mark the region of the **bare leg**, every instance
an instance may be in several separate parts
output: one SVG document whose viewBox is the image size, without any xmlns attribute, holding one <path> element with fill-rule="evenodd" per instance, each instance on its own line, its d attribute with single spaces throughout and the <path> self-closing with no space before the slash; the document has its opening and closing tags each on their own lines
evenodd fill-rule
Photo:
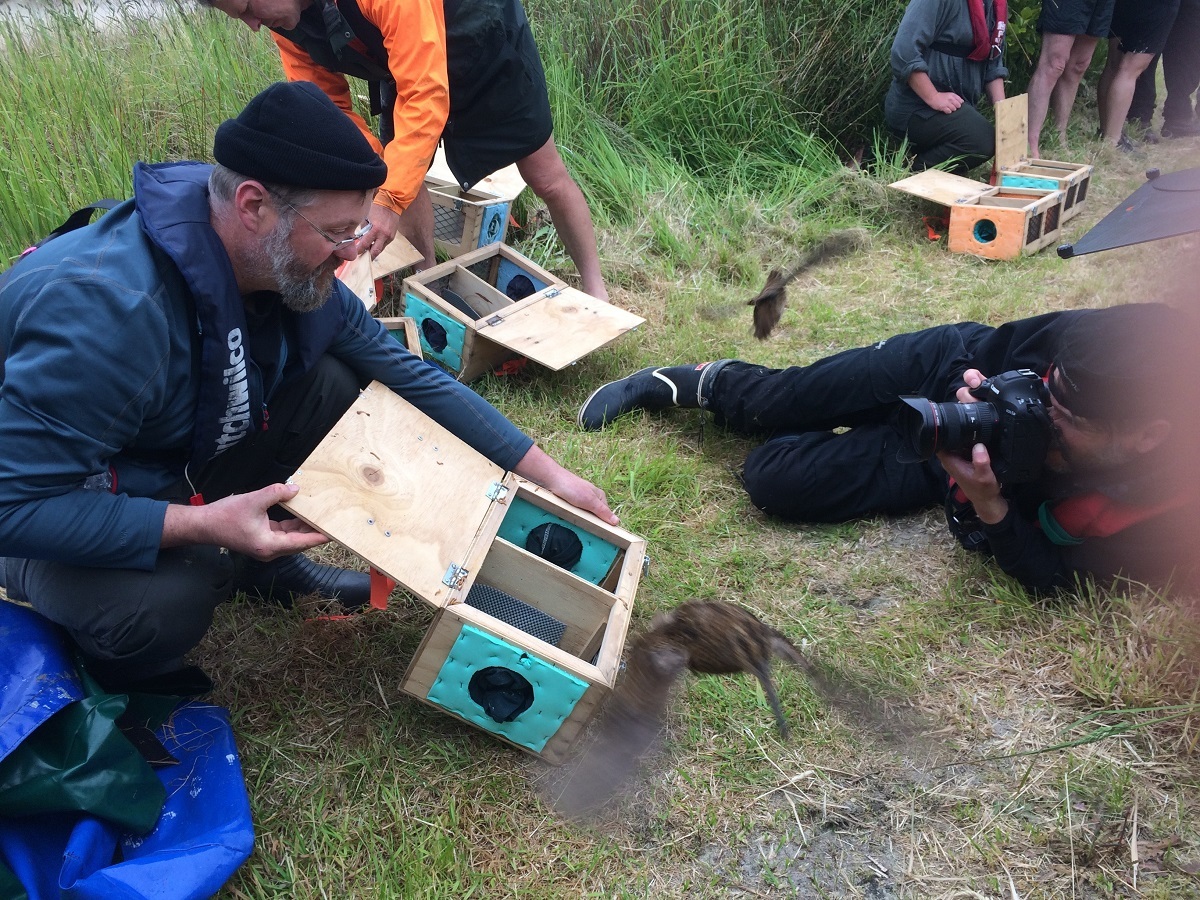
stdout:
<svg viewBox="0 0 1200 900">
<path fill-rule="evenodd" d="M 565 248 L 577 267 L 584 292 L 607 301 L 608 295 L 600 269 L 594 226 L 586 201 L 580 189 L 568 172 L 551 136 L 542 147 L 516 163 L 522 177 L 534 192 L 546 205 Z"/>
<path fill-rule="evenodd" d="M 423 182 L 414 200 L 400 217 L 398 232 L 410 241 L 418 252 L 422 253 L 424 258 L 417 268 L 422 270 L 436 265 L 434 242 L 434 217 L 431 198 Z"/>
<path fill-rule="evenodd" d="M 1066 67 L 1076 36 L 1047 33 L 1043 35 L 1041 50 L 1037 66 L 1028 86 L 1028 132 L 1031 158 L 1040 157 L 1040 135 L 1049 107 L 1051 95 Z"/>
<path fill-rule="evenodd" d="M 1094 50 L 1100 39 L 1086 35 L 1080 35 L 1075 37 L 1067 63 L 1051 95 L 1051 104 L 1055 124 L 1060 136 L 1061 143 L 1065 146 L 1068 122 L 1076 97 L 1079 86 L 1091 63 Z"/>
<path fill-rule="evenodd" d="M 1115 144 L 1121 138 L 1124 121 L 1132 100 L 1138 76 L 1146 69 L 1153 58 L 1153 54 L 1141 53 L 1127 53 L 1120 51 L 1117 40 L 1110 40 L 1109 60 L 1101 79 L 1100 88 L 1100 110 L 1103 139 Z"/>
</svg>

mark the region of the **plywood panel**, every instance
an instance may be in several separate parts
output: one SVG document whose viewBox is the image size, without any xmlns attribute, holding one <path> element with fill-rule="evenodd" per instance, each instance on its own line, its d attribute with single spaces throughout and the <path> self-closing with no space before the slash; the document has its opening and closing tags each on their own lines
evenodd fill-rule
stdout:
<svg viewBox="0 0 1200 900">
<path fill-rule="evenodd" d="M 372 263 L 372 273 L 375 278 L 381 278 L 400 270 L 420 263 L 424 257 L 408 240 L 401 235 L 397 235 Z"/>
<path fill-rule="evenodd" d="M 503 471 L 418 410 L 377 382 L 368 387 L 291 478 L 301 492 L 284 506 L 430 603 L 442 606 L 452 594 L 442 580 L 450 563 L 468 564 L 477 532 L 493 503 L 486 495 L 489 484 L 502 480 Z"/>
<path fill-rule="evenodd" d="M 1028 158 L 1028 106 L 1026 93 L 997 102 L 994 107 L 995 113 L 995 142 L 996 146 L 995 167 L 1002 170 L 1014 168 Z"/>
<path fill-rule="evenodd" d="M 642 318 L 568 286 L 553 296 L 546 296 L 539 302 L 526 305 L 526 301 L 498 314 L 500 320 L 490 319 L 477 322 L 477 334 L 554 370 L 560 370 L 588 353 L 606 345 L 644 322 Z"/>
<path fill-rule="evenodd" d="M 563 623 L 566 627 L 558 646 L 566 652 L 582 657 L 591 638 L 607 621 L 615 597 L 571 573 L 497 537 L 482 564 L 477 579 L 527 603 Z"/>
<path fill-rule="evenodd" d="M 978 197 L 989 189 L 988 185 L 951 173 L 930 169 L 913 175 L 893 183 L 891 187 L 940 204 L 949 206 L 958 202 L 967 201 Z"/>
<path fill-rule="evenodd" d="M 356 259 L 344 261 L 336 270 L 336 277 L 360 299 L 368 309 L 373 308 L 377 300 L 374 285 L 374 277 L 372 273 L 372 265 L 369 253 L 362 253 Z"/>
</svg>

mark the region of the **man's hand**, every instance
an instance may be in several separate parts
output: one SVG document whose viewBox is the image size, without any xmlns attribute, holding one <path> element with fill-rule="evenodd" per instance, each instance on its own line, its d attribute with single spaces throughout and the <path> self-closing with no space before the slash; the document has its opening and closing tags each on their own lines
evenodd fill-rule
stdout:
<svg viewBox="0 0 1200 900">
<path fill-rule="evenodd" d="M 971 503 L 980 519 L 987 524 L 996 524 L 1003 520 L 1009 509 L 1008 501 L 1002 496 L 1000 486 L 990 465 L 990 457 L 986 448 L 981 442 L 973 446 L 969 460 L 949 451 L 938 451 L 937 457 L 948 474 L 952 477 Z"/>
<path fill-rule="evenodd" d="M 969 403 L 978 402 L 978 398 L 970 392 L 975 389 L 987 379 L 978 369 L 966 369 L 963 374 L 962 377 L 967 387 L 959 388 L 956 394 L 957 401 L 961 403 Z"/>
<path fill-rule="evenodd" d="M 985 445 L 975 444 L 968 459 L 955 452 L 939 451 L 937 457 L 947 472 L 959 486 L 970 501 L 980 519 L 987 524 L 995 524 L 1002 520 L 1008 511 L 1008 502 L 1001 494 L 1000 486 L 990 465 L 990 457 Z M 959 403 L 973 403 L 979 401 L 971 392 L 987 379 L 978 369 L 967 369 L 962 376 L 966 386 L 958 389 L 956 396 Z"/>
<path fill-rule="evenodd" d="M 369 251 L 372 259 L 376 258 L 392 241 L 396 237 L 401 215 L 386 207 L 374 202 L 371 207 L 368 217 L 372 225 L 371 231 L 360 241 L 359 252 Z"/>
<path fill-rule="evenodd" d="M 162 547 L 202 544 L 221 546 L 261 561 L 266 561 L 305 550 L 327 542 L 329 538 L 297 519 L 275 522 L 266 515 L 268 509 L 295 496 L 299 489 L 297 485 L 275 484 L 250 493 L 233 495 L 203 506 L 196 507 L 178 504 L 168 506 L 163 528 Z"/>
<path fill-rule="evenodd" d="M 610 525 L 618 525 L 620 520 L 608 506 L 605 493 L 597 486 L 564 468 L 534 444 L 514 469 L 517 474 L 548 489 L 577 508 L 590 512 Z"/>
</svg>

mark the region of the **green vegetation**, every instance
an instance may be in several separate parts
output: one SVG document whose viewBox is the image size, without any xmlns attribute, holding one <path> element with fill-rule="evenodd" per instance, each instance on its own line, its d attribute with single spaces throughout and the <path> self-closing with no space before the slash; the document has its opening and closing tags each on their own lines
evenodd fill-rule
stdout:
<svg viewBox="0 0 1200 900">
<path fill-rule="evenodd" d="M 592 4 L 532 3 L 565 157 L 593 203 L 613 301 L 647 318 L 644 328 L 557 375 L 536 369 L 474 385 L 560 459 L 604 487 L 627 528 L 648 538 L 652 565 L 638 595 L 633 628 L 688 597 L 739 601 L 875 691 L 897 714 L 922 722 L 922 739 L 890 743 L 823 705 L 798 673 L 780 672 L 779 689 L 795 734 L 780 742 L 764 696 L 750 678 L 686 678 L 670 713 L 663 743 L 622 803 L 588 826 L 560 822 L 540 799 L 556 778 L 548 767 L 401 694 L 398 682 L 433 613 L 399 593 L 387 611 L 331 622 L 238 601 L 225 606 L 196 658 L 218 681 L 214 701 L 231 708 L 257 823 L 256 852 L 221 894 L 227 898 L 598 897 L 1037 897 L 1196 896 L 1200 801 L 1197 761 L 1197 604 L 1133 588 L 1124 594 L 1088 589 L 1080 599 L 1042 607 L 947 536 L 939 514 L 803 528 L 766 520 L 746 502 L 735 473 L 752 443 L 719 430 L 697 412 L 629 417 L 603 433 L 580 434 L 573 413 L 594 386 L 644 365 L 738 356 L 768 365 L 793 364 L 901 331 L 964 318 L 994 323 L 1056 309 L 1155 297 L 1195 303 L 1200 244 L 1194 236 L 1063 262 L 1048 252 L 1002 264 L 949 254 L 920 221 L 933 210 L 885 188 L 903 169 L 897 147 L 871 130 L 886 78 L 881 72 L 900 3 L 599 0 Z M 280 73 L 269 39 L 185 4 L 151 25 L 131 15 L 101 29 L 62 11 L 38 27 L 6 25 L 0 33 L 0 250 L 7 259 L 96 196 L 125 196 L 134 159 L 207 158 L 214 127 Z M 1145 167 L 1184 168 L 1195 142 L 1167 142 L 1132 160 L 1084 139 L 1096 116 L 1082 95 L 1078 130 L 1062 157 L 1098 166 L 1087 208 L 1064 235 L 1074 240 L 1139 183 Z M 794 283 L 782 322 L 767 342 L 753 340 L 746 303 L 771 267 L 788 265 L 812 239 L 851 224 L 870 231 L 870 249 Z M 531 225 L 514 239 L 537 262 L 574 277 L 551 227 Z M 874 147 L 872 172 L 845 167 L 856 139 Z M 537 222 L 535 201 L 526 200 L 517 218 Z"/>
</svg>

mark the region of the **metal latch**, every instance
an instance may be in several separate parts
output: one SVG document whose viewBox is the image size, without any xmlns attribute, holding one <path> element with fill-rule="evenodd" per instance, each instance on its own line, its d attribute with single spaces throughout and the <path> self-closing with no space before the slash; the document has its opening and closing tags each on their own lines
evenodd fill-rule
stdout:
<svg viewBox="0 0 1200 900">
<path fill-rule="evenodd" d="M 490 318 L 486 320 L 486 324 L 492 326 L 500 325 L 503 321 L 503 317 L 497 314 Z"/>
<path fill-rule="evenodd" d="M 642 562 L 642 576 L 648 575 L 651 563 L 651 559 L 649 555 L 644 555 Z"/>
<path fill-rule="evenodd" d="M 451 563 L 446 572 L 442 580 L 443 584 L 455 590 L 460 590 L 464 584 L 469 571 L 458 564 Z"/>
<path fill-rule="evenodd" d="M 549 287 L 546 291 L 544 295 L 545 298 L 552 298 L 558 296 L 561 292 L 558 288 L 554 287 Z"/>
<path fill-rule="evenodd" d="M 492 482 L 489 486 L 485 494 L 488 499 L 494 501 L 503 499 L 506 495 L 509 489 L 507 486 L 500 482 Z"/>
</svg>

